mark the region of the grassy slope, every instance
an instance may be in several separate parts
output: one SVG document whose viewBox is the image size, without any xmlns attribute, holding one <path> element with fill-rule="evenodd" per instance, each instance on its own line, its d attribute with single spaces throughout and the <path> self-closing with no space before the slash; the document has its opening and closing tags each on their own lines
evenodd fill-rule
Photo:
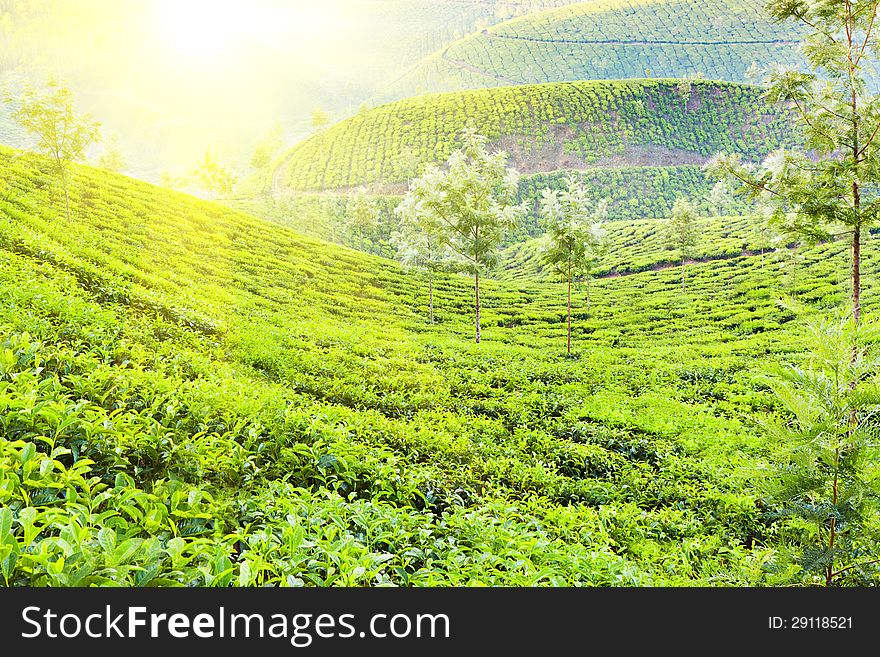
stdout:
<svg viewBox="0 0 880 657">
<path fill-rule="evenodd" d="M 376 183 L 384 185 L 406 181 L 425 163 L 443 161 L 456 148 L 461 131 L 468 125 L 476 128 L 511 154 L 512 163 L 522 174 L 570 168 L 698 164 L 720 149 L 737 151 L 754 160 L 792 138 L 785 111 L 765 105 L 757 88 L 723 83 L 699 82 L 684 91 L 673 81 L 629 81 L 550 84 L 480 90 L 418 97 L 380 107 L 341 122 L 291 149 L 282 180 L 293 190 L 345 187 Z"/>
<path fill-rule="evenodd" d="M 605 224 L 610 248 L 601 258 L 594 272 L 599 277 L 636 273 L 680 262 L 679 253 L 663 234 L 662 223 L 654 219 L 639 219 Z M 690 254 L 690 259 L 711 260 L 731 258 L 747 254 L 758 256 L 764 251 L 765 263 L 770 260 L 777 262 L 783 260 L 784 252 L 771 256 L 776 251 L 769 234 L 761 234 L 748 216 L 725 216 L 721 217 L 704 217 L 698 221 L 699 241 Z M 537 238 L 512 245 L 502 252 L 496 276 L 499 280 L 545 280 L 553 274 L 544 268 L 540 261 L 541 239 Z M 834 249 L 835 245 L 827 245 L 828 249 Z M 838 250 L 846 247 L 837 244 Z"/>
<path fill-rule="evenodd" d="M 693 268 L 692 294 L 679 300 L 676 271 L 664 271 L 602 281 L 596 286 L 592 316 L 576 311 L 576 359 L 563 359 L 563 298 L 557 285 L 485 282 L 485 343 L 470 343 L 469 281 L 452 275 L 437 281 L 438 326 L 424 323 L 424 286 L 386 261 L 311 240 L 235 211 L 91 169 L 78 170 L 73 195 L 74 221 L 65 221 L 45 161 L 0 149 L 4 188 L 0 198 L 0 524 L 4 552 L 0 577 L 17 584 L 516 584 L 773 584 L 786 576 L 763 567 L 780 545 L 774 526 L 756 509 L 752 479 L 739 476 L 773 450 L 746 419 L 771 407 L 769 396 L 754 380 L 758 363 L 797 349 L 787 330 L 791 316 L 772 302 L 779 278 L 748 259 Z M 842 258 L 818 253 L 800 296 L 827 305 L 842 296 L 833 272 Z M 873 245 L 868 244 L 868 272 L 878 270 Z"/>
<path fill-rule="evenodd" d="M 772 63 L 795 64 L 800 60 L 797 43 L 803 32 L 798 26 L 772 23 L 767 17 L 761 0 L 712 0 L 696 3 L 685 0 L 593 0 L 513 19 L 468 36 L 435 53 L 386 90 L 387 94 L 408 95 L 422 90 L 447 91 L 478 87 L 560 81 L 652 77 L 685 77 L 701 74 L 708 78 L 748 83 L 747 71 L 754 62 L 761 66 Z"/>
</svg>

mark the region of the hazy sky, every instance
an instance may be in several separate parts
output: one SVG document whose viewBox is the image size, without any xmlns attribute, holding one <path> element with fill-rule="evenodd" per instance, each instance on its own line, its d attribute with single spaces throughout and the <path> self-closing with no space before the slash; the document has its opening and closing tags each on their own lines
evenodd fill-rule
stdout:
<svg viewBox="0 0 880 657">
<path fill-rule="evenodd" d="M 13 65 L 38 82 L 49 71 L 69 79 L 84 109 L 103 121 L 105 135 L 117 134 L 138 175 L 154 178 L 162 168 L 184 168 L 209 147 L 222 157 L 246 162 L 249 147 L 278 120 L 286 127 L 288 143 L 308 131 L 308 116 L 316 106 L 326 107 L 337 119 L 353 111 L 385 81 L 390 81 L 421 56 L 432 32 L 445 30 L 460 14 L 473 13 L 473 4 L 431 0 L 127 0 L 0 0 L 0 27 L 5 35 L 1 65 L 8 71 Z"/>
</svg>

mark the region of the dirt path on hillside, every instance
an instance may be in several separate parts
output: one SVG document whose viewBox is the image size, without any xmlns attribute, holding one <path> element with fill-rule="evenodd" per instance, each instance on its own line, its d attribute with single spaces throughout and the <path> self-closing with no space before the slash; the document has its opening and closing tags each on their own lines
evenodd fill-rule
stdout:
<svg viewBox="0 0 880 657">
<path fill-rule="evenodd" d="M 441 56 L 444 61 L 475 74 L 502 82 L 508 85 L 517 86 L 524 84 L 523 82 L 495 74 L 489 72 L 466 62 L 450 57 L 448 53 L 451 47 L 444 50 Z"/>
</svg>

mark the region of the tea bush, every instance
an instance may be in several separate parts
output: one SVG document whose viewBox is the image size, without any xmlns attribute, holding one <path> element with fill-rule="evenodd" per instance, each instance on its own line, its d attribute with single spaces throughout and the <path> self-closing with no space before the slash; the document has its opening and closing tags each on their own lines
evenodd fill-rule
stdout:
<svg viewBox="0 0 880 657">
<path fill-rule="evenodd" d="M 681 0 L 597 0 L 546 10 L 500 23 L 459 40 L 431 55 L 386 90 L 387 95 L 409 96 L 421 90 L 440 91 L 546 82 L 654 77 L 659 78 L 691 77 L 698 73 L 707 78 L 741 82 L 757 82 L 748 72 L 752 65 L 764 66 L 775 63 L 796 66 L 802 61 L 797 47 L 804 33 L 797 25 L 771 22 L 761 0 L 709 0 L 698 4 Z"/>
<path fill-rule="evenodd" d="M 718 82 L 694 81 L 686 91 L 675 80 L 628 80 L 620 81 L 539 84 L 421 96 L 384 105 L 341 122 L 293 147 L 282 162 L 280 174 L 289 190 L 337 189 L 376 184 L 380 188 L 414 178 L 423 164 L 444 162 L 459 145 L 463 128 L 472 127 L 511 154 L 511 165 L 524 174 L 594 166 L 627 166 L 653 164 L 700 164 L 719 150 L 738 152 L 748 159 L 757 160 L 779 146 L 796 143 L 787 111 L 765 103 L 757 87 Z"/>
</svg>

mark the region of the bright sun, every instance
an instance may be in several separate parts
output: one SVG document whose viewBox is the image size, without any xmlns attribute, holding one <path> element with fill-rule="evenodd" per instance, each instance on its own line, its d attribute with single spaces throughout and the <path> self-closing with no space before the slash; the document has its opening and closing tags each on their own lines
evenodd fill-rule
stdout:
<svg viewBox="0 0 880 657">
<path fill-rule="evenodd" d="M 232 48 L 237 41 L 251 33 L 254 28 L 255 16 L 243 0 L 164 0 L 161 7 L 161 28 L 164 39 L 172 49 L 182 55 L 190 58 L 201 57 L 214 58 Z"/>
</svg>

